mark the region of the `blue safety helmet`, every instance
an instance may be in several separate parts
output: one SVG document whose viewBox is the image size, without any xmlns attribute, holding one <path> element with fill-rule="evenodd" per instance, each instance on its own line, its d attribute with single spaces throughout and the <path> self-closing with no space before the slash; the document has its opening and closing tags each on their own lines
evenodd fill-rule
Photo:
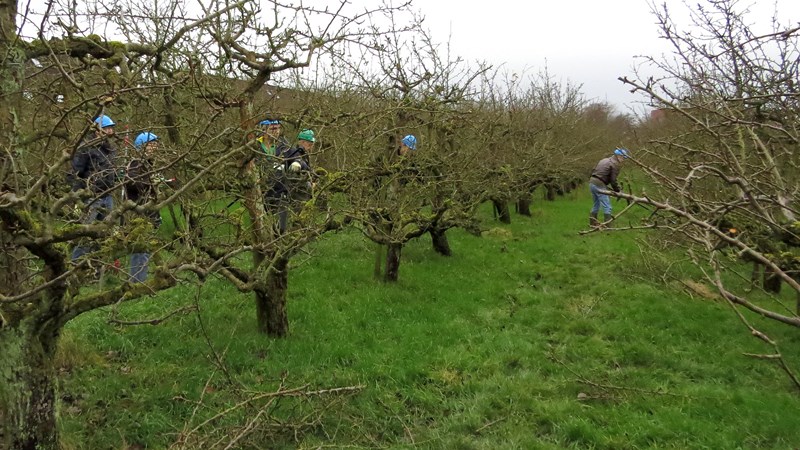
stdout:
<svg viewBox="0 0 800 450">
<path fill-rule="evenodd" d="M 105 115 L 101 115 L 95 119 L 94 122 L 100 126 L 100 128 L 104 128 L 117 125 L 115 123 L 109 116 Z"/>
<path fill-rule="evenodd" d="M 618 148 L 614 150 L 614 154 L 617 155 L 621 156 L 626 159 L 630 157 L 630 156 L 627 150 L 623 148 Z"/>
<path fill-rule="evenodd" d="M 266 119 L 259 122 L 259 125 L 263 126 L 276 125 L 280 125 L 281 123 L 281 121 L 277 119 Z"/>
<path fill-rule="evenodd" d="M 415 136 L 413 135 L 408 135 L 403 138 L 401 142 L 405 145 L 412 150 L 416 150 L 417 146 L 417 140 Z"/>
<path fill-rule="evenodd" d="M 158 136 L 150 132 L 142 132 L 135 138 L 134 143 L 135 148 L 140 149 L 145 144 L 149 142 L 159 140 Z"/>
</svg>

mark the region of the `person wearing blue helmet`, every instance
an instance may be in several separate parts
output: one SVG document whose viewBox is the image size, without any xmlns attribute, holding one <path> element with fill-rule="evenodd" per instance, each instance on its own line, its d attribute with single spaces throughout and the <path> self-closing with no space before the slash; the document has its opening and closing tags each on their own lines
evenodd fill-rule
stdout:
<svg viewBox="0 0 800 450">
<path fill-rule="evenodd" d="M 282 136 L 282 121 L 274 116 L 268 116 L 258 124 L 262 129 L 262 134 L 255 141 L 253 156 L 258 170 L 265 209 L 269 214 L 278 211 L 278 204 L 283 192 L 282 186 L 285 152 L 290 149 L 290 143 Z"/>
<path fill-rule="evenodd" d="M 420 164 L 412 159 L 406 169 L 406 176 L 399 179 L 401 185 L 416 180 L 423 183 L 426 178 L 436 180 L 441 179 L 442 174 L 439 168 L 441 164 L 435 160 L 439 157 L 435 153 L 426 155 L 429 159 L 426 163 Z M 428 231 L 431 237 L 433 247 L 436 252 L 445 256 L 449 256 L 452 254 L 446 234 L 446 228 L 440 227 L 438 220 Z M 409 134 L 402 139 L 398 154 L 405 159 L 412 156 L 417 151 L 418 143 L 415 135 Z M 442 196 L 436 195 L 431 198 L 432 205 L 436 210 L 442 205 L 445 200 Z"/>
<path fill-rule="evenodd" d="M 73 191 L 89 190 L 94 196 L 85 199 L 87 207 L 81 221 L 86 224 L 102 220 L 113 207 L 112 190 L 117 181 L 117 175 L 115 165 L 116 150 L 111 141 L 116 123 L 108 115 L 101 115 L 93 120 L 94 131 L 83 140 L 73 155 L 70 170 L 67 175 L 67 179 Z M 78 245 L 72 249 L 71 259 L 75 260 L 88 253 L 92 250 L 91 246 Z"/>
<path fill-rule="evenodd" d="M 611 203 L 608 195 L 599 192 L 611 190 L 615 192 L 620 192 L 620 187 L 617 181 L 619 175 L 622 162 L 630 157 L 628 150 L 621 148 L 617 148 L 610 157 L 600 160 L 593 170 L 589 182 L 590 191 L 592 195 L 593 202 L 593 206 L 590 213 L 590 218 L 589 222 L 591 227 L 595 227 L 599 226 L 601 222 L 598 218 L 599 209 L 602 209 L 604 214 L 603 221 L 613 220 Z"/>
<path fill-rule="evenodd" d="M 258 123 L 262 128 L 262 135 L 256 140 L 259 145 L 260 153 L 268 157 L 276 157 L 281 155 L 284 150 L 290 147 L 289 143 L 282 135 L 282 123 L 280 119 L 273 117 L 268 117 Z"/>
<path fill-rule="evenodd" d="M 400 156 L 405 156 L 411 151 L 415 151 L 417 148 L 417 140 L 414 135 L 408 134 L 401 140 L 401 144 L 398 152 Z"/>
<path fill-rule="evenodd" d="M 134 139 L 134 146 L 138 154 L 128 163 L 124 187 L 125 197 L 139 205 L 143 205 L 151 201 L 156 201 L 157 191 L 153 178 L 153 158 L 159 147 L 159 137 L 151 132 L 142 132 Z M 141 283 L 147 279 L 150 254 L 143 248 L 131 254 L 130 261 L 130 278 L 132 283 Z M 156 230 L 161 224 L 161 217 L 159 211 L 149 211 L 146 216 Z"/>
<path fill-rule="evenodd" d="M 113 186 L 115 179 L 112 161 L 116 151 L 109 140 L 114 134 L 115 123 L 109 116 L 101 115 L 94 120 L 94 131 L 80 144 L 73 157 L 71 165 L 71 172 L 67 175 L 74 191 L 88 188 L 96 193 L 103 192 Z"/>
</svg>

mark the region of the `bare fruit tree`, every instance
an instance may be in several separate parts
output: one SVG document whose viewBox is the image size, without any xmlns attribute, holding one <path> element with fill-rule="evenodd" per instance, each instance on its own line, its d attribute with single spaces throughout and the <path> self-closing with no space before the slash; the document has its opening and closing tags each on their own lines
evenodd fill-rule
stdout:
<svg viewBox="0 0 800 450">
<path fill-rule="evenodd" d="M 445 233 L 449 228 L 462 227 L 477 231 L 474 211 L 483 196 L 478 189 L 464 189 L 483 168 L 474 164 L 476 147 L 455 130 L 469 125 L 467 105 L 473 82 L 485 69 L 473 69 L 448 53 L 419 28 L 405 29 L 395 27 L 395 31 L 378 37 L 370 46 L 338 56 L 328 70 L 334 83 L 325 89 L 336 94 L 337 106 L 314 112 L 325 125 L 326 135 L 343 145 L 335 153 L 329 169 L 338 168 L 344 172 L 342 179 L 348 219 L 369 239 L 377 244 L 375 276 L 386 281 L 398 280 L 402 248 L 409 240 L 430 233 L 435 250 L 445 255 L 451 252 Z M 417 147 L 401 153 L 401 140 L 408 135 L 416 135 Z M 398 14 L 389 14 L 389 22 L 398 22 Z"/>
<path fill-rule="evenodd" d="M 256 291 L 263 286 L 281 262 L 319 234 L 296 231 L 329 229 L 337 218 L 326 215 L 299 214 L 294 232 L 276 238 L 262 222 L 266 217 L 258 192 L 258 176 L 246 161 L 252 159 L 256 125 L 269 100 L 258 96 L 273 74 L 305 67 L 312 58 L 340 42 L 373 33 L 360 27 L 363 9 L 346 16 L 344 1 L 335 9 L 315 9 L 244 0 L 237 2 L 198 2 L 191 8 L 182 2 L 135 3 L 110 2 L 97 3 L 49 2 L 40 7 L 8 1 L 0 2 L 0 248 L 0 448 L 59 448 L 56 412 L 54 355 L 64 326 L 76 316 L 102 307 L 146 298 L 180 284 L 199 284 L 214 276 L 226 277 L 243 290 Z M 151 255 L 149 276 L 143 280 L 127 275 L 127 259 L 134 254 Z M 128 195 L 130 186 L 144 183 L 148 195 L 135 200 Z M 137 138 L 150 132 L 158 138 L 159 148 L 143 145 Z M 225 208 L 231 200 L 244 199 L 247 208 Z M 146 163 L 134 176 L 131 171 L 133 160 Z M 251 254 L 257 255 L 256 264 L 241 264 Z M 323 178 L 318 184 L 323 193 L 328 184 Z M 274 291 L 285 293 L 285 284 Z"/>
<path fill-rule="evenodd" d="M 800 116 L 800 48 L 800 28 L 796 23 L 782 23 L 776 18 L 770 24 L 751 24 L 749 11 L 734 1 L 704 2 L 691 11 L 691 24 L 684 30 L 675 22 L 666 6 L 654 10 L 663 36 L 672 46 L 672 54 L 662 59 L 649 58 L 650 67 L 663 74 L 662 78 L 620 79 L 634 90 L 645 94 L 658 110 L 641 128 L 647 144 L 635 154 L 635 162 L 653 181 L 646 193 L 617 195 L 653 211 L 642 226 L 665 229 L 673 243 L 685 248 L 706 279 L 716 287 L 752 334 L 768 344 L 770 353 L 752 356 L 776 361 L 790 374 L 796 386 L 800 386 L 774 340 L 756 326 L 754 314 L 800 328 L 800 296 L 794 306 L 778 294 L 781 282 L 800 295 L 800 223 L 798 219 L 797 197 L 800 190 Z M 743 261 L 765 269 L 764 284 L 743 272 Z"/>
</svg>

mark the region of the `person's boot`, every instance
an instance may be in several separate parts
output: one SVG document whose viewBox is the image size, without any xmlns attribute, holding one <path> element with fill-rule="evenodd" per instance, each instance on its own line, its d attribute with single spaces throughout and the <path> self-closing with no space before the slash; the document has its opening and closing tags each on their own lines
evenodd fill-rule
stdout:
<svg viewBox="0 0 800 450">
<path fill-rule="evenodd" d="M 589 223 L 590 227 L 594 228 L 599 226 L 598 215 L 598 213 L 591 213 L 590 216 Z"/>
</svg>

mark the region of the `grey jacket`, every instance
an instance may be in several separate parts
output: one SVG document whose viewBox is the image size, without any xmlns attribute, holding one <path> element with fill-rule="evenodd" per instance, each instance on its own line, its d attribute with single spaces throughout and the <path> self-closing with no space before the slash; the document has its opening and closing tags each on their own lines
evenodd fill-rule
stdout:
<svg viewBox="0 0 800 450">
<path fill-rule="evenodd" d="M 614 156 L 613 156 L 600 160 L 593 170 L 589 181 L 593 184 L 604 187 L 609 186 L 615 191 L 619 191 L 619 187 L 617 180 L 620 170 L 620 164 Z"/>
</svg>

